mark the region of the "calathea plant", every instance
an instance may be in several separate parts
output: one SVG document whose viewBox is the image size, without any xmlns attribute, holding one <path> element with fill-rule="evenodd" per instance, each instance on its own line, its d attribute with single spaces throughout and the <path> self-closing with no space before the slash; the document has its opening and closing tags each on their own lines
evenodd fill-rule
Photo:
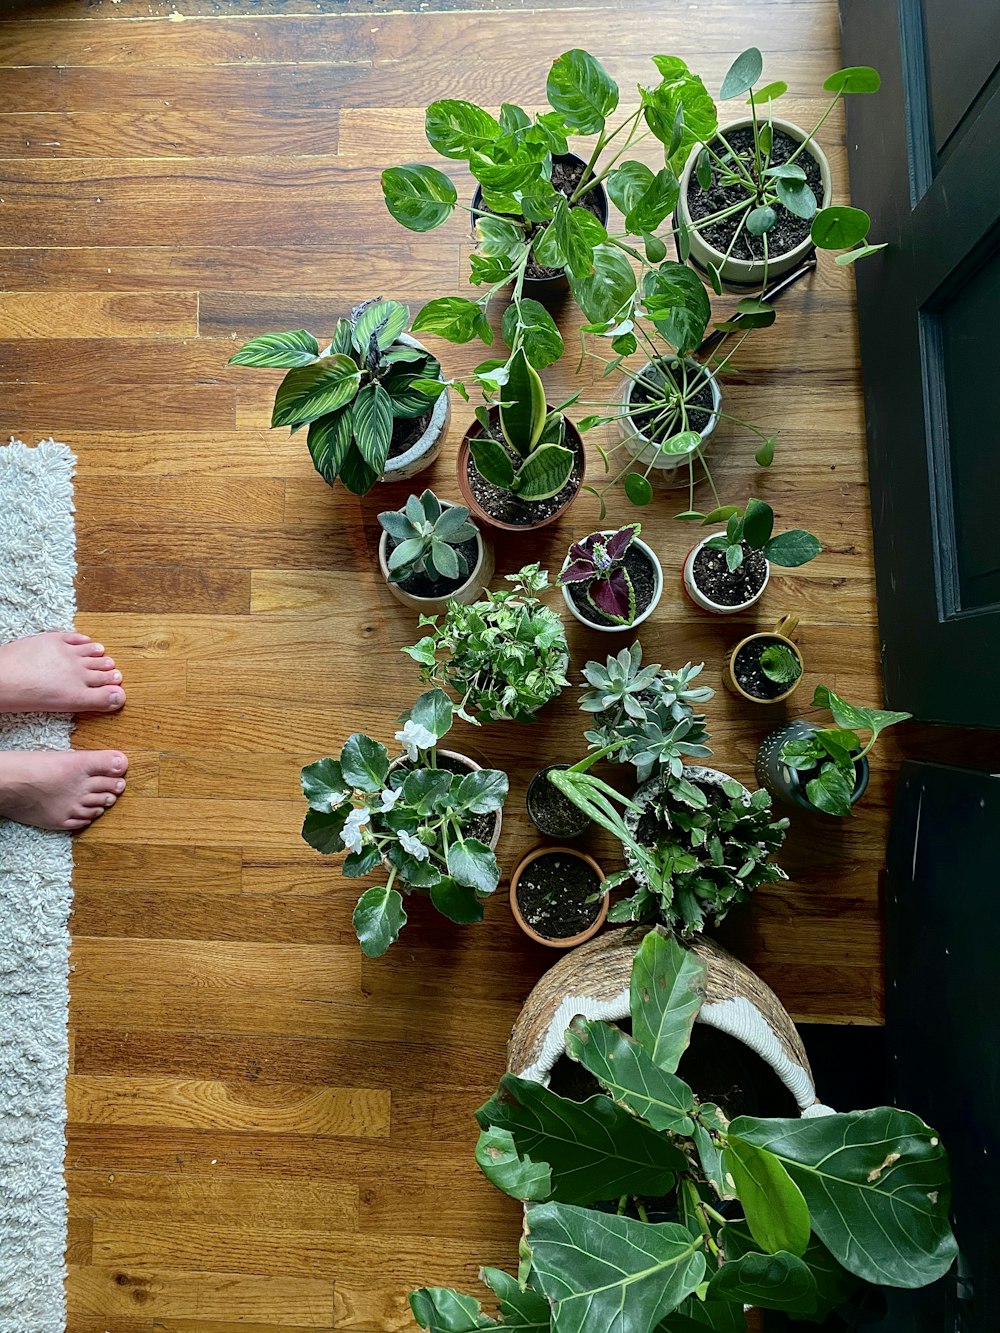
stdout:
<svg viewBox="0 0 1000 1333">
<path fill-rule="evenodd" d="M 499 1327 L 570 1333 L 664 1333 L 692 1329 L 737 1333 L 746 1328 L 745 1306 L 776 1310 L 817 1324 L 866 1284 L 919 1289 L 946 1274 L 958 1252 L 949 1224 L 950 1178 L 946 1153 L 937 1133 L 913 1113 L 890 1106 L 796 1120 L 741 1115 L 730 1121 L 719 1107 L 702 1099 L 677 1071 L 705 996 L 705 964 L 675 942 L 651 930 L 639 946 L 631 973 L 631 1037 L 612 1024 L 576 1016 L 565 1033 L 565 1053 L 595 1080 L 595 1095 L 578 1102 L 508 1073 L 478 1115 L 477 1163 L 498 1190 L 526 1204 L 519 1276 L 486 1268 L 482 1276 L 499 1301 L 499 1319 L 488 1318 L 474 1298 L 446 1288 L 424 1288 L 410 1295 L 414 1316 L 430 1333 L 472 1333 Z M 649 1221 L 652 1212 L 670 1220 Z"/>
<path fill-rule="evenodd" d="M 293 432 L 308 425 L 307 443 L 316 469 L 331 486 L 338 479 L 354 494 L 366 494 L 386 470 L 395 422 L 413 420 L 429 413 L 442 389 L 439 362 L 426 350 L 401 339 L 409 320 L 409 308 L 396 301 L 372 300 L 357 307 L 348 319 L 339 320 L 331 343 L 321 350 L 318 340 L 305 330 L 266 334 L 247 342 L 228 362 L 233 365 L 282 368 L 288 371 L 276 392 L 271 427 L 291 426 Z"/>
<path fill-rule="evenodd" d="M 512 588 L 496 592 L 488 591 L 484 599 L 469 606 L 451 601 L 443 618 L 421 616 L 420 624 L 429 626 L 431 632 L 403 651 L 420 664 L 423 681 L 452 689 L 460 698 L 455 712 L 470 723 L 505 720 L 528 721 L 568 683 L 565 673 L 570 656 L 560 618 L 536 598 L 547 585 L 547 575 L 535 563 L 505 578 Z"/>
<path fill-rule="evenodd" d="M 771 563 L 783 567 L 798 567 L 808 562 L 822 552 L 822 545 L 814 535 L 802 529 L 795 529 L 773 535 L 774 515 L 770 505 L 751 496 L 744 509 L 733 506 L 723 506 L 706 515 L 692 513 L 681 516 L 700 519 L 704 525 L 726 521 L 726 532 L 707 539 L 706 546 L 724 551 L 728 570 L 735 571 L 742 566 L 746 549 L 759 552 Z"/>
<path fill-rule="evenodd" d="M 427 489 L 419 497 L 411 494 L 402 510 L 386 511 L 378 515 L 379 524 L 397 543 L 388 558 L 389 577 L 396 583 L 416 574 L 425 574 L 432 579 L 455 580 L 469 576 L 470 569 L 461 547 L 476 536 L 476 527 L 471 523 L 468 509 L 459 505 L 443 506 L 432 490 Z"/>
<path fill-rule="evenodd" d="M 453 706 L 445 692 L 435 688 L 417 698 L 395 735 L 401 746 L 400 757 L 392 764 L 385 745 L 363 734 L 350 735 L 337 758 L 325 758 L 302 769 L 302 787 L 309 806 L 301 833 L 307 843 L 324 854 L 347 853 L 342 867 L 345 877 L 361 878 L 381 869 L 386 881 L 363 892 L 352 917 L 362 951 L 371 958 L 384 954 L 407 922 L 402 895 L 417 892 L 428 894 L 438 912 L 461 925 L 483 920 L 483 900 L 495 891 L 500 870 L 489 844 L 469 831 L 477 822 L 492 825 L 506 798 L 509 783 L 503 771 L 482 769 L 456 772 L 439 764 L 437 745 L 453 725 Z"/>
<path fill-rule="evenodd" d="M 633 524 L 612 533 L 595 532 L 570 547 L 566 562 L 557 579 L 557 586 L 576 585 L 584 590 L 587 603 L 594 610 L 616 624 L 629 625 L 635 620 L 636 606 L 635 589 L 625 562 L 628 551 L 641 530 L 640 524 Z"/>
</svg>

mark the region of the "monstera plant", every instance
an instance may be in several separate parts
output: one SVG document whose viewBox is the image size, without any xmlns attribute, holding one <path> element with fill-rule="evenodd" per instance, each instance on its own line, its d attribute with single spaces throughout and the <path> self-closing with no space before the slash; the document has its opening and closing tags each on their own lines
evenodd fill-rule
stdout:
<svg viewBox="0 0 1000 1333">
<path fill-rule="evenodd" d="M 482 1275 L 500 1305 L 498 1320 L 485 1315 L 476 1299 L 444 1288 L 425 1288 L 411 1294 L 412 1310 L 422 1326 L 437 1333 L 466 1333 L 498 1326 L 568 1333 L 738 1333 L 746 1328 L 745 1306 L 773 1309 L 817 1323 L 865 1283 L 918 1289 L 945 1274 L 958 1252 L 948 1223 L 949 1179 L 947 1156 L 937 1134 L 915 1114 L 889 1107 L 799 1119 L 736 1118 L 729 1122 L 718 1106 L 703 1102 L 676 1072 L 704 996 L 704 963 L 668 937 L 651 931 L 638 948 L 631 976 L 631 1037 L 613 1024 L 576 1017 L 566 1035 L 566 1053 L 593 1078 L 596 1093 L 582 1102 L 562 1097 L 540 1084 L 505 1075 L 496 1094 L 476 1114 L 482 1130 L 476 1156 L 485 1174 L 503 1192 L 526 1203 L 519 1275 L 486 1268 Z"/>
</svg>

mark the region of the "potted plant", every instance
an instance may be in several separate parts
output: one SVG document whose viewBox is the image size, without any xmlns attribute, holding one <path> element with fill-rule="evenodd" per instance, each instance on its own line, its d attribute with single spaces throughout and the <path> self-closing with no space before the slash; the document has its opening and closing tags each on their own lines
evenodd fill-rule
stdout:
<svg viewBox="0 0 1000 1333">
<path fill-rule="evenodd" d="M 593 937 L 603 925 L 608 913 L 608 898 L 602 891 L 605 875 L 596 860 L 584 852 L 568 847 L 547 845 L 534 849 L 517 866 L 511 879 L 510 900 L 512 913 L 519 926 L 529 938 L 545 946 L 562 949 L 573 948 Z"/>
<path fill-rule="evenodd" d="M 407 922 L 403 894 L 425 893 L 443 916 L 462 925 L 483 920 L 483 900 L 496 890 L 500 872 L 493 852 L 500 835 L 501 811 L 508 792 L 508 777 L 498 770 L 484 769 L 463 755 L 437 747 L 452 725 L 455 709 L 442 690 L 435 688 L 418 697 L 396 733 L 402 752 L 391 762 L 385 745 L 363 734 L 350 735 L 337 758 L 325 758 L 302 769 L 302 787 L 309 806 L 301 833 L 307 844 L 324 854 L 347 853 L 342 868 L 346 878 L 360 878 L 380 869 L 388 874 L 384 882 L 365 890 L 359 899 L 352 919 L 363 952 L 371 958 L 383 955 Z"/>
<path fill-rule="evenodd" d="M 692 147 L 680 179 L 677 215 L 681 249 L 708 275 L 717 293 L 725 286 L 763 288 L 769 280 L 798 266 L 813 248 L 846 250 L 836 261 L 847 264 L 885 247 L 866 243 L 871 219 L 861 209 L 831 205 L 832 185 L 829 163 L 814 136 L 845 93 L 875 93 L 881 84 L 876 70 L 866 67 L 843 68 L 830 76 L 823 85 L 833 98 L 810 132 L 774 116 L 773 105 L 788 89 L 782 80 L 755 90 L 764 66 L 760 50 L 752 47 L 739 55 L 722 81 L 720 101 L 747 97 L 751 113 L 713 131 Z"/>
<path fill-rule="evenodd" d="M 288 372 L 278 387 L 270 426 L 308 427 L 307 443 L 315 468 L 330 486 L 338 479 L 354 494 L 366 494 L 378 480 L 405 480 L 431 464 L 440 450 L 449 417 L 449 401 L 440 376 L 440 364 L 421 344 L 405 332 L 410 317 L 407 305 L 379 299 L 358 306 L 348 319 L 338 320 L 332 343 L 321 351 L 318 340 L 304 330 L 266 334 L 247 342 L 230 360 L 229 365 L 284 368 Z"/>
<path fill-rule="evenodd" d="M 660 600 L 663 584 L 660 562 L 651 547 L 639 539 L 640 524 L 631 524 L 617 531 L 603 531 L 592 533 L 570 547 L 557 580 L 568 608 L 575 618 L 590 628 L 607 632 L 636 627 L 648 618 Z"/>
<path fill-rule="evenodd" d="M 803 674 L 803 662 L 800 650 L 794 639 L 799 619 L 798 615 L 785 615 L 770 630 L 757 632 L 742 639 L 733 649 L 723 670 L 723 684 L 738 697 L 757 704 L 773 704 L 785 701 L 797 688 Z"/>
<path fill-rule="evenodd" d="M 546 837 L 564 840 L 576 838 L 586 831 L 591 822 L 589 818 L 552 786 L 548 779 L 549 771 L 568 768 L 567 764 L 553 764 L 538 770 L 531 779 L 526 794 L 526 807 L 529 818 L 536 828 Z"/>
<path fill-rule="evenodd" d="M 731 1118 L 683 1078 L 682 1065 L 706 990 L 705 965 L 675 942 L 650 931 L 635 954 L 630 991 L 631 1035 L 599 1017 L 564 1015 L 564 1047 L 593 1094 L 581 1101 L 510 1073 L 478 1113 L 477 1163 L 493 1185 L 525 1206 L 519 1279 L 490 1268 L 482 1276 L 499 1300 L 499 1320 L 487 1319 L 475 1299 L 445 1288 L 424 1288 L 411 1294 L 413 1315 L 428 1330 L 538 1327 L 568 1333 L 594 1328 L 649 1333 L 668 1326 L 741 1330 L 746 1306 L 780 1310 L 817 1323 L 866 1284 L 919 1288 L 945 1275 L 959 1252 L 949 1224 L 950 1182 L 947 1155 L 938 1134 L 915 1114 L 893 1107 L 792 1119 L 742 1114 Z"/>
<path fill-rule="evenodd" d="M 560 409 L 549 409 L 541 379 L 527 357 L 523 346 L 519 346 L 504 366 L 500 403 L 477 409 L 476 420 L 464 436 L 457 458 L 458 486 L 467 505 L 480 519 L 504 531 L 524 531 L 542 527 L 557 519 L 577 495 L 586 468 L 582 438 Z"/>
<path fill-rule="evenodd" d="M 798 567 L 815 558 L 822 551 L 822 545 L 812 533 L 799 529 L 773 535 L 774 515 L 769 504 L 752 497 L 743 510 L 733 506 L 720 507 L 707 515 L 692 512 L 689 517 L 699 519 L 705 524 L 726 520 L 726 531 L 706 536 L 689 551 L 683 566 L 683 585 L 690 599 L 700 608 L 718 614 L 735 614 L 748 609 L 760 599 L 767 585 L 771 563 L 787 568 Z"/>
<path fill-rule="evenodd" d="M 423 681 L 452 689 L 458 696 L 457 715 L 472 723 L 509 720 L 527 722 L 567 685 L 568 647 L 559 617 L 536 598 L 548 583 L 547 574 L 534 563 L 505 578 L 511 589 L 486 593 L 484 599 L 469 606 L 452 601 L 441 618 L 421 617 L 420 624 L 431 626 L 431 632 L 403 651 L 419 663 Z"/>
<path fill-rule="evenodd" d="M 426 614 L 436 614 L 445 610 L 450 599 L 466 603 L 476 600 L 487 587 L 494 572 L 494 556 L 492 546 L 470 520 L 468 508 L 438 498 L 429 488 L 419 496 L 411 495 L 402 509 L 379 513 L 378 519 L 382 529 L 378 550 L 380 567 L 392 595 L 403 604 Z"/>
<path fill-rule="evenodd" d="M 868 755 L 880 734 L 886 727 L 909 719 L 912 715 L 906 712 L 873 709 L 851 705 L 823 684 L 815 689 L 812 706 L 830 710 L 836 726 L 821 729 L 800 718 L 770 733 L 760 745 L 756 762 L 757 778 L 773 795 L 799 808 L 817 810 L 830 815 L 847 816 L 867 788 L 869 777 Z M 867 743 L 856 733 L 860 730 L 870 732 Z"/>
</svg>

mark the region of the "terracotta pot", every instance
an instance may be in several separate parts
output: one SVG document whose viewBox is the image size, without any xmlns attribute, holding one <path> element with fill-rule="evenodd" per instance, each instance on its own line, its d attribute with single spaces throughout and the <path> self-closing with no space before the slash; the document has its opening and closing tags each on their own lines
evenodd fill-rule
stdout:
<svg viewBox="0 0 1000 1333">
<path fill-rule="evenodd" d="M 604 924 L 609 908 L 608 895 L 603 895 L 597 916 L 590 926 L 575 936 L 555 939 L 545 937 L 537 932 L 525 921 L 517 901 L 516 890 L 522 874 L 528 865 L 541 857 L 555 853 L 582 860 L 593 869 L 603 884 L 606 877 L 599 864 L 589 854 L 567 846 L 550 844 L 538 847 L 525 856 L 515 869 L 510 881 L 510 901 L 512 914 L 523 932 L 532 940 L 547 947 L 564 950 L 574 948 L 595 936 Z"/>
<path fill-rule="evenodd" d="M 765 560 L 767 566 L 764 581 L 757 593 L 743 603 L 735 606 L 725 606 L 715 602 L 704 594 L 697 585 L 694 575 L 694 561 L 699 551 L 713 536 L 724 535 L 724 532 L 707 534 L 703 539 L 690 549 L 685 559 L 682 571 L 683 587 L 690 600 L 701 609 L 720 615 L 729 615 L 742 613 L 757 603 L 766 589 L 770 575 L 770 563 Z"/>
<path fill-rule="evenodd" d="M 812 775 L 791 768 L 780 759 L 780 750 L 787 741 L 806 738 L 815 733 L 816 728 L 805 720 L 797 719 L 769 733 L 759 747 L 755 767 L 755 774 L 759 783 L 775 797 L 792 806 L 824 815 L 809 799 L 806 793 L 806 786 Z M 869 760 L 864 757 L 855 762 L 855 783 L 850 799 L 852 807 L 859 801 L 867 788 L 870 775 Z M 832 819 L 839 816 L 827 815 Z"/>
<path fill-rule="evenodd" d="M 575 426 L 567 417 L 566 424 L 567 446 L 576 452 L 580 462 L 580 477 L 577 487 L 557 510 L 546 518 L 535 522 L 522 524 L 509 523 L 496 518 L 481 506 L 473 493 L 468 476 L 468 470 L 472 460 L 469 444 L 471 439 L 480 437 L 483 432 L 479 422 L 474 420 L 465 434 L 459 448 L 457 462 L 457 479 L 463 502 L 476 518 L 498 530 L 510 532 L 526 532 L 542 528 L 556 521 L 575 499 L 584 480 L 586 464 L 586 456 L 581 435 Z M 499 409 L 493 406 L 490 410 L 491 423 L 498 418 Z"/>
<path fill-rule="evenodd" d="M 513 1028 L 507 1050 L 507 1070 L 522 1078 L 546 1084 L 553 1066 L 565 1050 L 565 1033 L 575 1015 L 613 1022 L 628 1018 L 630 977 L 633 958 L 649 927 L 613 928 L 557 961 L 532 990 Z M 689 947 L 707 965 L 706 997 L 696 1019 L 736 1038 L 769 1064 L 794 1097 L 804 1117 L 831 1113 L 818 1100 L 808 1058 L 793 1022 L 774 992 L 753 972 L 709 938 L 700 935 Z"/>
<path fill-rule="evenodd" d="M 704 272 L 710 263 L 721 270 L 721 280 L 724 286 L 740 289 L 759 288 L 765 283 L 795 269 L 812 252 L 813 244 L 809 236 L 791 250 L 776 256 L 769 256 L 766 266 L 763 260 L 747 260 L 729 257 L 714 247 L 697 230 L 689 231 L 691 261 Z M 681 175 L 677 212 L 678 222 L 693 226 L 687 203 L 687 192 L 702 147 L 699 143 L 693 147 Z M 832 181 L 828 158 L 813 139 L 805 151 L 815 158 L 820 168 L 823 196 L 817 208 L 829 207 L 832 197 Z M 773 119 L 774 129 L 782 131 L 800 143 L 807 137 L 807 132 L 791 122 Z M 753 125 L 751 117 L 743 117 L 724 126 L 718 133 L 723 136 L 732 131 Z"/>
<path fill-rule="evenodd" d="M 453 591 L 445 596 L 433 597 L 418 596 L 407 591 L 403 585 L 390 580 L 387 558 L 388 542 L 388 533 L 382 530 L 378 548 L 379 565 L 389 591 L 394 598 L 402 604 L 423 614 L 433 615 L 445 612 L 449 600 L 470 604 L 478 599 L 491 581 L 495 568 L 494 546 L 476 528 L 477 557 L 468 578 Z M 442 507 L 453 507 L 453 502 L 441 500 Z"/>
<path fill-rule="evenodd" d="M 647 543 L 636 537 L 633 544 L 645 553 L 653 569 L 654 581 L 653 595 L 647 607 L 629 624 L 601 624 L 589 618 L 576 604 L 570 594 L 568 585 L 560 587 L 568 610 L 581 624 L 594 631 L 611 633 L 632 632 L 652 614 L 661 599 L 663 588 L 662 568 L 656 554 Z M 603 535 L 610 536 L 616 530 L 603 530 Z M 562 568 L 568 564 L 568 555 Z"/>
<path fill-rule="evenodd" d="M 423 434 L 403 453 L 388 460 L 380 480 L 384 482 L 394 482 L 409 479 L 432 464 L 440 452 L 450 419 L 451 408 L 449 390 L 444 390 L 433 403 L 429 422 Z M 405 345 L 427 351 L 423 344 L 409 335 L 402 332 L 395 341 Z"/>
<path fill-rule="evenodd" d="M 804 665 L 801 652 L 794 640 L 800 616 L 793 613 L 780 618 L 770 631 L 760 631 L 745 637 L 735 646 L 722 672 L 723 685 L 731 693 L 749 702 L 765 706 L 780 703 L 789 698 L 801 682 Z M 736 659 L 742 648 L 756 640 L 764 640 L 768 643 L 777 641 L 789 648 L 799 661 L 800 675 L 781 693 L 765 700 L 746 692 L 736 679 L 735 670 Z"/>
<path fill-rule="evenodd" d="M 655 442 L 649 440 L 636 425 L 633 417 L 620 417 L 617 425 L 625 449 L 643 467 L 652 467 L 648 478 L 653 485 L 670 486 L 677 484 L 677 473 L 688 467 L 692 458 L 691 454 L 672 455 L 663 453 Z M 685 364 L 692 372 L 706 375 L 712 391 L 712 415 L 704 430 L 700 432 L 702 450 L 706 446 L 715 430 L 722 401 L 720 387 L 714 375 L 698 362 L 686 357 Z M 620 401 L 625 409 L 632 407 L 632 396 L 636 386 L 635 379 L 630 376 L 625 379 Z M 655 369 L 650 361 L 638 373 L 639 378 L 655 374 Z"/>
<path fill-rule="evenodd" d="M 437 752 L 438 757 L 446 757 L 459 762 L 465 766 L 471 771 L 480 771 L 483 766 L 466 756 L 458 752 L 438 747 Z M 489 840 L 489 849 L 495 851 L 500 837 L 502 826 L 502 809 L 495 812 L 495 821 L 494 830 Z M 406 756 L 400 756 L 391 762 L 389 769 L 390 773 L 404 761 Z"/>
</svg>

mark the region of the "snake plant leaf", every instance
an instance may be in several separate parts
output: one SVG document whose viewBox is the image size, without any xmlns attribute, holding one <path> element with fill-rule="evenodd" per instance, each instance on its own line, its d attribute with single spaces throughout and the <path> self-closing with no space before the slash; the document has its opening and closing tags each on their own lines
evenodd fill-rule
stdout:
<svg viewBox="0 0 1000 1333">
<path fill-rule="evenodd" d="M 606 118 L 618 105 L 619 91 L 616 83 L 598 61 L 583 49 L 574 49 L 563 53 L 553 64 L 547 77 L 546 94 L 550 106 L 559 113 L 566 128 L 577 134 L 598 134 L 604 127 Z"/>
<path fill-rule="evenodd" d="M 496 1127 L 491 1127 L 481 1131 L 475 1151 L 476 1161 L 487 1178 L 501 1191 L 511 1197 L 523 1201 L 543 1201 L 551 1196 L 551 1168 L 546 1164 L 533 1161 L 530 1157 L 520 1155 L 510 1131 Z"/>
<path fill-rule="evenodd" d="M 320 349 L 317 340 L 306 330 L 293 331 L 264 334 L 245 343 L 227 364 L 257 367 L 294 368 L 310 364 L 319 356 Z"/>
<path fill-rule="evenodd" d="M 748 1226 L 757 1244 L 770 1254 L 784 1250 L 799 1256 L 805 1251 L 810 1235 L 810 1214 L 802 1193 L 778 1158 L 758 1145 L 745 1141 L 730 1127 L 724 1160 L 726 1172 L 732 1177 L 745 1213 Z"/>
<path fill-rule="evenodd" d="M 513 488 L 519 497 L 526 501 L 538 501 L 556 496 L 566 485 L 573 471 L 576 456 L 572 450 L 557 444 L 542 444 L 532 452 L 518 471 Z"/>
<path fill-rule="evenodd" d="M 504 1327 L 518 1329 L 525 1333 L 547 1333 L 551 1326 L 551 1307 L 543 1295 L 529 1286 L 522 1288 L 514 1277 L 502 1270 L 485 1266 L 480 1273 L 481 1280 L 492 1290 L 498 1301 Z"/>
<path fill-rule="evenodd" d="M 780 1161 L 802 1193 L 809 1210 L 813 1231 L 841 1265 L 867 1282 L 905 1288 L 922 1286 L 945 1274 L 958 1253 L 948 1222 L 950 1195 L 947 1156 L 937 1134 L 913 1113 L 883 1106 L 877 1109 L 798 1120 L 740 1117 L 731 1125 L 731 1136 L 765 1149 Z"/>
<path fill-rule="evenodd" d="M 522 346 L 509 359 L 509 377 L 503 391 L 504 398 L 499 409 L 502 431 L 509 444 L 525 459 L 535 447 L 541 434 L 547 413 L 544 387 L 538 373 L 530 363 Z"/>
<path fill-rule="evenodd" d="M 690 1114 L 694 1106 L 694 1093 L 683 1080 L 659 1067 L 640 1045 L 614 1025 L 577 1016 L 565 1036 L 566 1054 L 594 1075 L 616 1101 L 657 1129 L 690 1136 L 695 1128 Z"/>
<path fill-rule="evenodd" d="M 552 1333 L 653 1333 L 662 1320 L 699 1286 L 707 1268 L 701 1240 L 677 1223 L 647 1224 L 622 1216 L 596 1212 L 551 1202 L 530 1206 L 524 1228 L 536 1281 L 553 1306 Z"/>
<path fill-rule="evenodd" d="M 271 421 L 272 428 L 308 422 L 342 407 L 354 397 L 359 387 L 361 371 L 352 357 L 338 354 L 316 360 L 307 365 L 290 370 L 277 390 Z"/>
<path fill-rule="evenodd" d="M 382 885 L 371 888 L 361 895 L 353 914 L 353 924 L 363 953 L 368 957 L 380 957 L 394 943 L 408 918 L 403 906 L 402 896 L 397 890 Z"/>
<path fill-rule="evenodd" d="M 475 1113 L 481 1129 L 493 1126 L 510 1130 L 521 1155 L 550 1164 L 554 1198 L 562 1202 L 583 1205 L 617 1198 L 629 1192 L 657 1198 L 670 1192 L 676 1172 L 685 1168 L 685 1158 L 667 1139 L 601 1094 L 579 1103 L 561 1097 L 539 1084 L 508 1074 L 501 1077 L 499 1091 Z"/>
<path fill-rule="evenodd" d="M 480 1303 L 472 1297 L 448 1288 L 423 1288 L 410 1293 L 410 1304 L 415 1320 L 430 1333 L 474 1333 L 478 1330 L 496 1328 L 495 1322 L 483 1314 Z"/>
<path fill-rule="evenodd" d="M 633 963 L 630 987 L 630 1005 L 633 1035 L 656 1065 L 673 1075 L 689 1042 L 693 1025 L 705 997 L 706 966 L 702 960 L 671 938 L 654 930 L 646 935 L 638 949 Z"/>
</svg>

